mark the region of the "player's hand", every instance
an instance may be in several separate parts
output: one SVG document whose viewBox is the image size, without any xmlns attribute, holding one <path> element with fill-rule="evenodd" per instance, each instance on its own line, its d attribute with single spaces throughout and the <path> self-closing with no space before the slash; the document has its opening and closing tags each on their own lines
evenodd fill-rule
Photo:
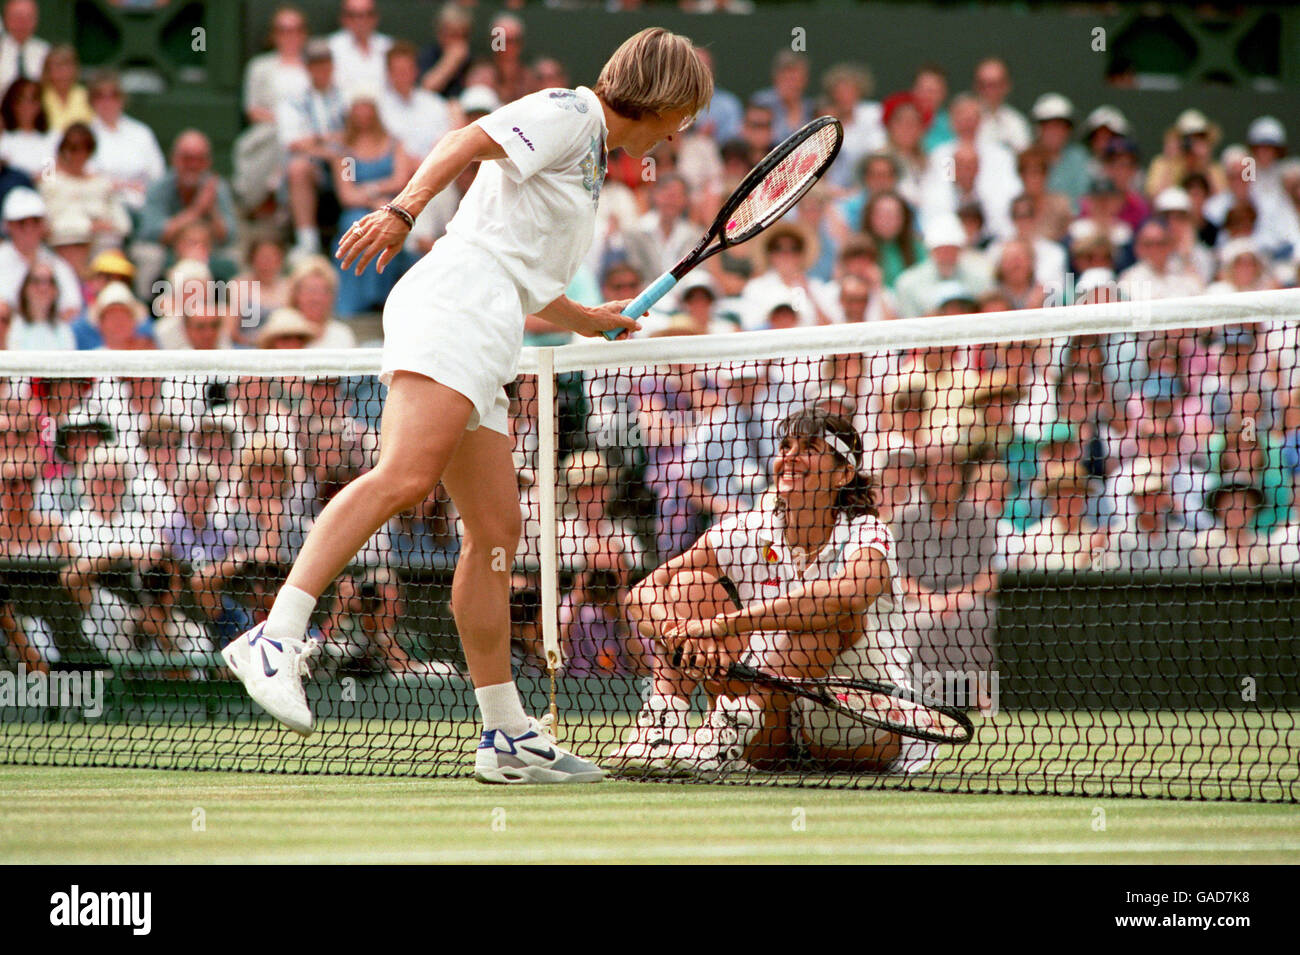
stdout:
<svg viewBox="0 0 1300 955">
<path fill-rule="evenodd" d="M 396 216 L 382 210 L 375 210 L 356 222 L 341 238 L 335 256 L 344 271 L 356 264 L 355 273 L 361 275 L 369 263 L 377 258 L 376 271 L 382 273 L 389 262 L 400 252 L 409 232 L 404 222 Z"/>
<path fill-rule="evenodd" d="M 735 635 L 725 637 L 689 639 L 682 644 L 680 652 L 680 667 L 689 675 L 697 679 L 710 678 L 725 672 L 732 663 L 737 661 L 744 651 L 743 640 Z"/>
<path fill-rule="evenodd" d="M 664 643 L 674 649 L 689 640 L 719 640 L 734 636 L 732 621 L 725 614 L 705 619 L 696 619 L 680 623 L 665 632 Z"/>
<path fill-rule="evenodd" d="M 587 323 L 581 323 L 587 327 L 574 327 L 574 331 L 586 337 L 597 337 L 608 331 L 619 331 L 617 338 L 622 339 L 641 329 L 641 325 L 636 319 L 627 317 L 620 313 L 632 302 L 632 299 L 608 302 L 587 311 Z"/>
</svg>

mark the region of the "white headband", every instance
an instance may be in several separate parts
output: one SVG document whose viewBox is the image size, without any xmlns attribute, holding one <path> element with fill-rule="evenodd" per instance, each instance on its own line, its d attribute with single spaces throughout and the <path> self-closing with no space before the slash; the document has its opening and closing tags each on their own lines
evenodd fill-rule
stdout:
<svg viewBox="0 0 1300 955">
<path fill-rule="evenodd" d="M 827 446 L 837 452 L 853 466 L 855 470 L 859 467 L 859 462 L 856 455 L 847 442 L 829 430 L 828 430 L 823 433 L 823 439 Z"/>
</svg>

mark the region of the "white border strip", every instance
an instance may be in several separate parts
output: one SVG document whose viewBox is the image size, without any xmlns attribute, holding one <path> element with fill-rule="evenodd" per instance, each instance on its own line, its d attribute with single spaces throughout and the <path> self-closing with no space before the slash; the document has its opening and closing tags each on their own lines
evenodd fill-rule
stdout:
<svg viewBox="0 0 1300 955">
<path fill-rule="evenodd" d="M 589 340 L 552 349 L 556 373 L 684 363 L 709 363 L 786 358 L 816 358 L 834 354 L 998 342 L 1163 329 L 1198 328 L 1234 323 L 1300 321 L 1300 288 L 1159 300 L 1111 303 L 782 330 L 613 342 Z M 292 350 L 0 352 L 0 377 L 40 376 L 63 377 L 226 375 L 231 376 L 345 376 L 378 375 L 381 365 L 380 349 L 308 349 Z M 519 366 L 520 374 L 536 374 L 539 369 L 539 348 L 523 348 Z"/>
</svg>

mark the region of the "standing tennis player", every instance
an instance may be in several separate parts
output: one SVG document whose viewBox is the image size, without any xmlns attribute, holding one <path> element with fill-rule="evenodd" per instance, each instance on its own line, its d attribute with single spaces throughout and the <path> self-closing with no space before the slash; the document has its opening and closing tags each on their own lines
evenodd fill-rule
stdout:
<svg viewBox="0 0 1300 955">
<path fill-rule="evenodd" d="M 265 623 L 238 637 L 222 653 L 256 702 L 300 734 L 310 734 L 313 719 L 300 681 L 316 646 L 304 637 L 317 599 L 371 536 L 395 514 L 420 504 L 442 480 L 464 523 L 465 535 L 453 581 L 452 608 L 482 714 L 483 732 L 476 754 L 476 779 L 491 783 L 596 782 L 604 777 L 599 767 L 567 753 L 524 710 L 509 667 L 509 569 L 520 534 L 520 514 L 505 387 L 516 375 L 526 314 L 535 314 L 584 336 L 637 330 L 638 323 L 619 314 L 626 301 L 585 308 L 563 294 L 590 247 L 608 150 L 620 147 L 638 157 L 683 130 L 712 97 L 712 80 L 688 39 L 657 28 L 641 31 L 620 46 L 603 68 L 594 88 L 553 89 L 531 94 L 441 139 L 397 199 L 360 220 L 341 240 L 337 255 L 345 268 L 385 267 L 401 249 L 415 216 L 473 160 L 483 163 L 442 240 L 398 282 L 385 304 L 382 379 L 388 386 L 378 466 L 338 493 L 317 519 Z"/>
</svg>

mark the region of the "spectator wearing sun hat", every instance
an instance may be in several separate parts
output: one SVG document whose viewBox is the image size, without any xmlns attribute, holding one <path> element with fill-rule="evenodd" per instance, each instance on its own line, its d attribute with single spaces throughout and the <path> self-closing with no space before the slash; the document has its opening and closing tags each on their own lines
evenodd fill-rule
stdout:
<svg viewBox="0 0 1300 955">
<path fill-rule="evenodd" d="M 259 331 L 257 339 L 257 347 L 264 349 L 282 349 L 305 348 L 316 338 L 317 327 L 298 311 L 290 307 L 283 307 L 272 312 Z"/>
<path fill-rule="evenodd" d="M 1070 100 L 1058 93 L 1045 93 L 1036 100 L 1030 113 L 1036 128 L 1035 142 L 1049 153 L 1052 163 L 1047 185 L 1049 191 L 1063 193 L 1076 203 L 1085 193 L 1089 182 L 1088 154 L 1084 146 L 1070 140 L 1074 130 L 1074 108 Z"/>
<path fill-rule="evenodd" d="M 1178 186 L 1170 186 L 1158 193 L 1153 202 L 1153 212 L 1164 219 L 1169 231 L 1172 251 L 1170 256 L 1174 270 L 1194 272 L 1205 283 L 1213 282 L 1217 271 L 1217 264 L 1214 254 L 1200 241 L 1193 215 L 1191 198 L 1186 190 Z"/>
<path fill-rule="evenodd" d="M 766 319 L 777 302 L 787 302 L 793 306 L 798 317 L 798 324 L 805 326 L 831 324 L 835 301 L 824 283 L 806 274 L 817 257 L 816 239 L 805 226 L 791 222 L 779 222 L 766 231 L 762 240 L 762 255 L 764 271 L 746 284 L 741 297 L 742 317 L 745 331 L 767 327 Z"/>
<path fill-rule="evenodd" d="M 1198 172 L 1208 179 L 1211 193 L 1219 193 L 1228 187 L 1223 168 L 1214 159 L 1214 152 L 1221 137 L 1221 130 L 1199 110 L 1192 108 L 1180 113 L 1172 127 L 1165 132 L 1163 152 L 1152 160 L 1148 168 L 1145 186 L 1147 196 L 1154 198 L 1167 188 L 1181 185 L 1187 175 Z"/>
<path fill-rule="evenodd" d="M 155 348 L 156 344 L 147 332 L 146 311 L 127 285 L 121 282 L 112 282 L 104 287 L 93 302 L 90 311 L 90 318 L 101 339 L 100 348 L 112 350 L 135 350 Z"/>
<path fill-rule="evenodd" d="M 10 190 L 0 210 L 9 238 L 0 245 L 0 297 L 12 305 L 16 304 L 20 286 L 31 267 L 39 262 L 52 267 L 58 290 L 57 311 L 62 318 L 71 319 L 81 310 L 83 300 L 78 278 L 74 270 L 46 244 L 45 238 L 48 225 L 46 204 L 35 190 L 23 186 Z"/>
<path fill-rule="evenodd" d="M 965 248 L 967 235 L 956 217 L 934 217 L 927 226 L 925 236 L 928 258 L 908 268 L 899 276 L 894 289 L 898 302 L 900 317 L 908 318 L 931 314 L 936 306 L 935 293 L 939 283 L 950 280 L 957 282 L 973 301 L 993 286 L 992 274 L 986 258 L 979 252 Z"/>
<path fill-rule="evenodd" d="M 1130 132 L 1130 126 L 1124 114 L 1114 106 L 1102 105 L 1095 108 L 1085 119 L 1082 131 L 1083 140 L 1089 153 L 1089 178 L 1095 179 L 1104 175 L 1104 162 L 1106 147 L 1116 138 L 1128 136 Z"/>
</svg>

